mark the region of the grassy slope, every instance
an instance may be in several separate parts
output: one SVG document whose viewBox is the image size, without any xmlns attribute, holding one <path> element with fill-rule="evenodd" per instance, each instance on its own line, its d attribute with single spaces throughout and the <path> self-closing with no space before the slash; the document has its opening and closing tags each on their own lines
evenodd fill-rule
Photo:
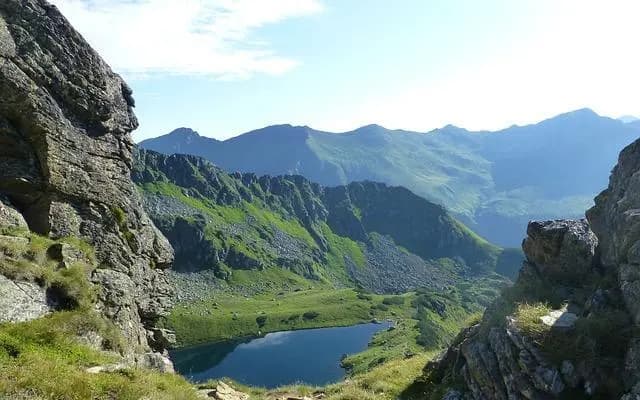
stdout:
<svg viewBox="0 0 640 400">
<path fill-rule="evenodd" d="M 479 206 L 482 199 L 483 189 L 490 187 L 492 180 L 490 172 L 490 164 L 465 146 L 452 144 L 441 135 L 418 135 L 414 133 L 392 132 L 376 132 L 347 135 L 320 134 L 311 136 L 306 143 L 321 159 L 341 167 L 349 181 L 353 179 L 353 175 L 365 171 L 369 175 L 358 178 L 390 183 L 409 188 L 418 194 L 437 203 L 446 205 L 454 212 L 471 215 L 473 210 Z M 428 173 L 423 172 L 426 164 L 430 166 Z M 373 145 L 363 146 L 367 139 Z M 362 135 L 370 135 L 366 140 Z"/>
<path fill-rule="evenodd" d="M 112 373 L 89 374 L 85 371 L 87 367 L 120 361 L 118 354 L 97 351 L 79 342 L 74 336 L 89 331 L 96 331 L 103 335 L 114 335 L 115 330 L 111 329 L 108 322 L 87 311 L 81 312 L 59 312 L 38 320 L 15 324 L 0 324 L 0 398 L 4 395 L 11 399 L 30 398 L 70 400 L 103 399 L 136 400 L 143 398 L 163 400 L 177 399 L 194 400 L 198 398 L 190 384 L 178 375 L 157 373 L 147 370 L 132 368 Z"/>
<path fill-rule="evenodd" d="M 185 195 L 180 187 L 168 182 L 157 182 L 143 184 L 141 189 L 146 192 L 173 197 L 207 215 L 210 219 L 205 231 L 206 238 L 219 246 L 233 247 L 250 257 L 260 261 L 267 267 L 277 268 L 277 256 L 265 250 L 265 235 L 272 238 L 275 228 L 298 240 L 299 248 L 306 254 L 310 254 L 319 248 L 307 229 L 296 219 L 283 218 L 283 214 L 272 211 L 258 201 L 251 203 L 245 201 L 238 207 L 221 206 L 205 198 L 196 198 Z M 364 266 L 366 261 L 360 245 L 351 239 L 334 234 L 326 224 L 322 222 L 320 229 L 328 242 L 327 264 L 322 266 L 315 264 L 315 271 L 319 279 L 325 283 L 338 283 L 342 285 L 351 285 L 350 279 L 346 272 L 344 257 L 348 257 L 358 266 Z M 239 284 L 250 282 L 251 278 L 262 279 L 261 275 L 236 269 L 233 273 L 232 284 Z M 224 229 L 232 225 L 245 223 L 249 217 L 254 222 L 245 224 L 246 228 L 240 236 L 224 234 Z M 285 273 L 278 273 L 273 271 L 264 278 L 278 285 L 278 278 L 284 278 L 283 282 L 300 279 Z"/>
<path fill-rule="evenodd" d="M 371 306 L 375 301 L 382 302 L 382 296 L 371 295 L 372 300 L 365 300 L 358 298 L 358 294 L 352 289 L 333 290 L 329 289 L 313 289 L 279 294 L 264 294 L 248 297 L 226 294 L 213 297 L 205 301 L 177 306 L 170 315 L 167 322 L 177 332 L 179 344 L 183 346 L 212 341 L 218 341 L 256 335 L 259 331 L 263 333 L 286 330 L 333 326 L 343 326 L 368 321 L 374 318 L 383 318 L 391 315 L 388 311 L 372 310 Z M 305 312 L 317 312 L 318 316 L 312 319 L 302 317 Z M 259 316 L 266 316 L 266 323 L 260 328 L 256 320 Z"/>
<path fill-rule="evenodd" d="M 88 280 L 88 273 L 94 266 L 93 250 L 85 243 L 73 238 L 61 239 L 84 252 L 88 262 L 74 265 L 67 269 L 56 268 L 56 263 L 47 257 L 47 250 L 55 241 L 24 231 L 6 231 L 2 234 L 27 238 L 30 242 L 22 244 L 9 240 L 0 240 L 0 273 L 14 279 L 35 281 L 44 287 L 55 288 L 65 300 L 64 306 L 69 310 L 56 312 L 45 317 L 28 322 L 0 324 L 0 398 L 23 399 L 57 399 L 62 400 L 111 399 L 136 400 L 141 398 L 158 399 L 197 399 L 195 392 L 189 383 L 177 375 L 155 373 L 148 370 L 132 368 L 112 373 L 88 374 L 85 368 L 121 361 L 122 339 L 118 329 L 109 321 L 99 316 L 94 310 L 95 292 Z M 98 333 L 109 352 L 99 351 L 89 347 L 77 338 L 92 332 Z"/>
</svg>

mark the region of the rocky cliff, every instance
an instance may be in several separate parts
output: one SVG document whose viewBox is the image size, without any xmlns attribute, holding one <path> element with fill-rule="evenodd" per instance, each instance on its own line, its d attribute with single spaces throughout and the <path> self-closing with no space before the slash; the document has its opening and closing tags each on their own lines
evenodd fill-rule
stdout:
<svg viewBox="0 0 640 400">
<path fill-rule="evenodd" d="M 98 291 L 100 311 L 122 329 L 131 350 L 148 351 L 155 321 L 170 307 L 171 288 L 167 285 L 163 270 L 172 262 L 172 248 L 144 212 L 138 192 L 130 179 L 133 143 L 129 133 L 137 127 L 131 90 L 70 25 L 55 7 L 42 0 L 3 0 L 0 4 L 0 143 L 0 220 L 5 227 L 26 224 L 31 231 L 53 238 L 74 237 L 87 241 L 95 248 L 98 268 L 89 276 Z"/>
<path fill-rule="evenodd" d="M 259 177 L 250 173 L 229 174 L 202 158 L 185 155 L 166 156 L 152 151 L 138 149 L 136 155 L 132 177 L 142 190 L 145 207 L 156 224 L 168 238 L 176 251 L 175 269 L 185 272 L 212 270 L 223 280 L 238 269 L 260 270 L 273 267 L 284 268 L 310 279 L 328 280 L 340 285 L 358 284 L 375 292 L 396 292 L 423 286 L 438 287 L 462 276 L 471 277 L 493 272 L 501 250 L 477 236 L 440 207 L 403 188 L 370 182 L 362 182 L 329 188 L 311 182 L 300 176 Z"/>
<path fill-rule="evenodd" d="M 463 331 L 447 350 L 426 366 L 424 375 L 407 392 L 407 397 L 437 399 L 620 399 L 625 400 L 640 399 L 640 336 L 638 327 L 640 313 L 640 140 L 624 148 L 611 175 L 608 188 L 595 198 L 595 206 L 587 212 L 587 220 L 574 221 L 564 220 L 530 223 L 523 243 L 526 259 L 516 283 L 485 314 L 481 323 Z"/>
</svg>

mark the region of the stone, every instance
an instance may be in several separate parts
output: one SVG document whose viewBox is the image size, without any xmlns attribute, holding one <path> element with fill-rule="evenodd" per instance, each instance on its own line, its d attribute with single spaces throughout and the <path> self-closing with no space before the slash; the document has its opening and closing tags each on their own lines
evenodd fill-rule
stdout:
<svg viewBox="0 0 640 400">
<path fill-rule="evenodd" d="M 527 237 L 523 243 L 523 247 L 527 260 L 536 267 L 541 274 L 548 278 L 564 283 L 574 283 L 579 282 L 590 273 L 593 267 L 595 252 L 598 242 L 597 238 L 590 228 L 586 220 L 573 221 L 569 220 L 555 220 L 553 221 L 533 221 L 529 223 L 527 230 Z"/>
<path fill-rule="evenodd" d="M 24 237 L 16 236 L 4 235 L 0 235 L 0 245 L 8 246 L 13 248 L 26 249 L 29 244 L 29 239 Z"/>
<path fill-rule="evenodd" d="M 165 355 L 155 352 L 148 352 L 150 353 L 145 353 L 138 357 L 136 364 L 141 367 L 154 370 L 159 372 L 166 373 L 175 373 L 173 364 L 169 358 Z"/>
<path fill-rule="evenodd" d="M 0 195 L 0 227 L 12 228 L 16 228 L 27 229 L 28 227 L 26 222 L 24 218 L 20 212 L 10 203 L 10 201 L 3 196 Z M 0 46 L 2 46 L 2 26 L 0 23 Z"/>
<path fill-rule="evenodd" d="M 559 310 L 554 310 L 543 316 L 539 318 L 542 322 L 542 323 L 554 329 L 560 329 L 560 330 L 573 328 L 578 318 L 576 314 L 568 311 L 565 305 L 565 307 Z"/>
<path fill-rule="evenodd" d="M 442 398 L 442 400 L 464 400 L 464 396 L 463 395 L 460 391 L 454 390 L 449 390 Z"/>
<path fill-rule="evenodd" d="M 576 372 L 574 365 L 569 360 L 564 360 L 561 365 L 561 372 L 564 382 L 566 382 L 569 387 L 574 388 L 578 387 L 579 381 L 579 377 Z"/>
<path fill-rule="evenodd" d="M 85 372 L 92 374 L 106 373 L 110 373 L 115 372 L 127 370 L 132 368 L 132 365 L 128 363 L 123 362 L 121 363 L 117 363 L 97 366 L 86 368 Z"/>
<path fill-rule="evenodd" d="M 65 243 L 56 243 L 49 247 L 47 251 L 47 255 L 53 260 L 58 261 L 60 268 L 68 268 L 77 263 L 82 262 L 89 263 L 89 261 L 85 255 L 81 251 L 70 245 Z"/>
<path fill-rule="evenodd" d="M 207 392 L 207 396 L 216 400 L 249 400 L 249 395 L 243 392 L 237 391 L 225 383 L 223 382 L 219 382 L 214 390 L 210 390 Z"/>
<path fill-rule="evenodd" d="M 45 290 L 36 284 L 31 282 L 12 281 L 0 274 L 0 322 L 22 322 L 31 320 L 42 317 L 53 310 L 49 304 Z"/>
<path fill-rule="evenodd" d="M 149 342 L 152 348 L 163 349 L 174 347 L 177 342 L 175 332 L 167 329 L 154 328 L 149 331 L 151 338 L 150 336 Z"/>
<path fill-rule="evenodd" d="M 130 88 L 100 57 L 53 5 L 41 0 L 2 0 L 0 4 L 0 145 L 0 224 L 26 225 L 34 232 L 54 238 L 69 236 L 81 238 L 95 247 L 98 268 L 91 278 L 96 285 L 115 277 L 118 284 L 99 287 L 99 308 L 122 329 L 126 343 L 131 351 L 148 351 L 147 332 L 171 306 L 172 290 L 161 270 L 172 264 L 173 252 L 168 242 L 153 224 L 143 209 L 139 194 L 130 177 L 134 143 L 130 134 L 138 125 Z M 115 300 L 125 287 L 130 292 Z M 25 224 L 9 206 L 22 214 Z"/>
</svg>

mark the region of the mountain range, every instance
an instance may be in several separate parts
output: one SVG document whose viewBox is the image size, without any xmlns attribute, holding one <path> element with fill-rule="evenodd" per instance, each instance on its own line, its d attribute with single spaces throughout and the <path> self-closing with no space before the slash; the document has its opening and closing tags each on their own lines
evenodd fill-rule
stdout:
<svg viewBox="0 0 640 400">
<path fill-rule="evenodd" d="M 442 207 L 414 194 L 407 189 L 374 182 L 354 182 L 344 186 L 324 187 L 299 176 L 259 177 L 251 173 L 228 173 L 199 157 L 184 155 L 166 155 L 146 150 L 137 150 L 131 178 L 139 185 L 145 210 L 169 240 L 175 251 L 174 270 L 184 272 L 213 271 L 217 277 L 233 282 L 245 271 L 256 271 L 261 285 L 278 284 L 284 280 L 295 281 L 304 278 L 339 286 L 357 286 L 381 293 L 400 292 L 425 286 L 438 288 L 461 277 L 474 277 L 498 270 L 505 275 L 514 276 L 520 261 L 518 255 L 506 252 L 482 239 L 453 217 Z M 269 281 L 274 275 L 280 278 Z"/>
<path fill-rule="evenodd" d="M 202 136 L 188 128 L 177 129 L 169 134 L 140 142 L 141 147 L 166 154 L 183 153 L 204 157 L 227 171 L 251 172 L 272 175 L 298 174 L 326 186 L 342 185 L 356 181 L 376 181 L 407 188 L 419 195 L 446 208 L 482 236 L 502 246 L 517 246 L 521 242 L 528 220 L 581 216 L 599 189 L 605 186 L 611 166 L 615 164 L 619 151 L 637 137 L 640 131 L 637 121 L 629 123 L 601 116 L 588 109 L 582 109 L 526 126 L 515 126 L 495 132 L 484 131 L 474 132 L 450 125 L 427 133 L 388 129 L 377 125 L 368 125 L 352 131 L 339 134 L 315 130 L 306 126 L 276 125 L 257 130 L 223 141 Z"/>
</svg>

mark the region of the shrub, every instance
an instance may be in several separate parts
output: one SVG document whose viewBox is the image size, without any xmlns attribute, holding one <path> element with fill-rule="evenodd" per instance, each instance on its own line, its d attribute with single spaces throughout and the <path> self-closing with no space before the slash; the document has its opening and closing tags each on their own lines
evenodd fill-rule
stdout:
<svg viewBox="0 0 640 400">
<path fill-rule="evenodd" d="M 319 315 L 319 313 L 315 311 L 308 311 L 303 314 L 303 318 L 306 320 L 312 320 L 318 317 Z"/>
<path fill-rule="evenodd" d="M 267 316 L 265 315 L 261 315 L 256 318 L 256 322 L 259 328 L 261 328 L 265 326 L 267 320 Z"/>
<path fill-rule="evenodd" d="M 360 293 L 357 294 L 357 298 L 361 300 L 364 300 L 368 301 L 372 300 L 372 296 L 368 294 L 360 292 Z"/>
<path fill-rule="evenodd" d="M 388 305 L 403 305 L 405 302 L 405 298 L 400 296 L 394 296 L 392 297 L 385 297 L 383 300 L 383 304 Z"/>
<path fill-rule="evenodd" d="M 380 304 L 372 305 L 372 307 L 370 308 L 382 311 L 388 311 L 389 309 L 390 308 L 386 305 L 381 303 Z"/>
</svg>

